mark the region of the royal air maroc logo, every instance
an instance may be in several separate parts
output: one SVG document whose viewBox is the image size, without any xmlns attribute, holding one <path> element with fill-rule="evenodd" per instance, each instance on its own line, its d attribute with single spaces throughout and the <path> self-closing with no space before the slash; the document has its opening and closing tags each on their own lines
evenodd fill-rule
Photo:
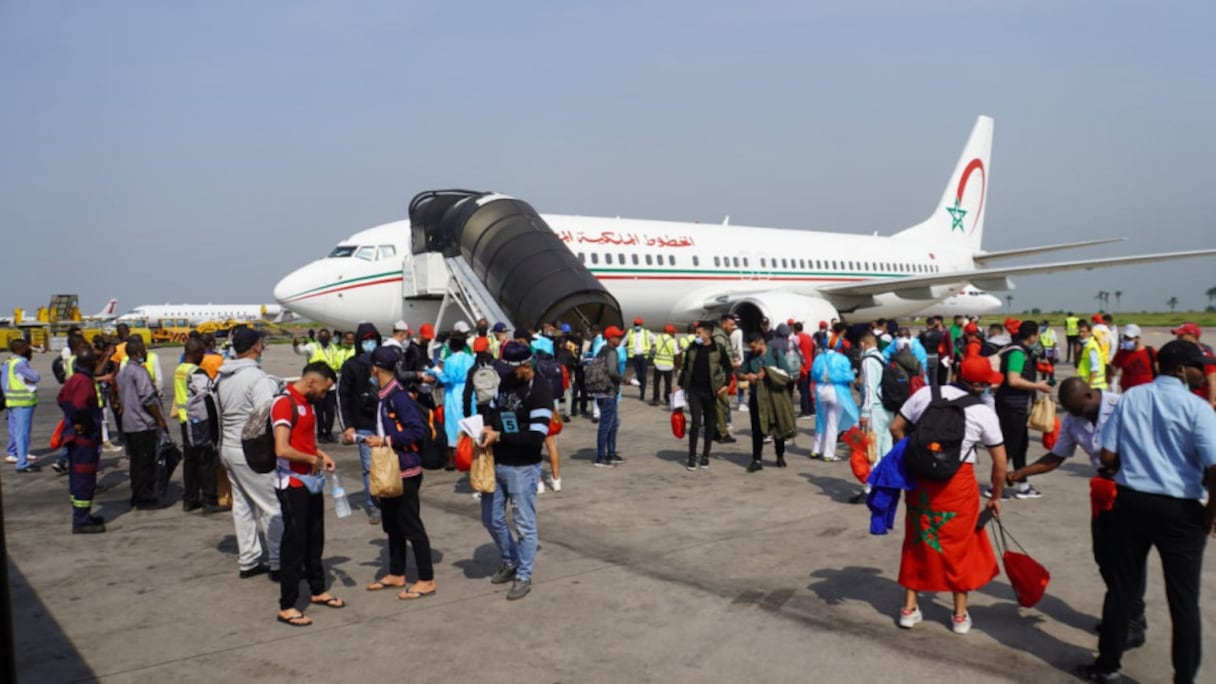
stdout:
<svg viewBox="0 0 1216 684">
<path fill-rule="evenodd" d="M 978 157 L 969 162 L 961 176 L 953 205 L 947 205 L 945 208 L 952 218 L 951 231 L 968 232 L 974 231 L 981 215 L 986 192 L 986 175 L 983 163 Z M 974 171 L 978 171 L 981 184 L 980 189 L 979 203 L 971 222 L 970 231 L 965 227 L 965 220 L 970 211 L 963 208 L 964 193 Z"/>
</svg>

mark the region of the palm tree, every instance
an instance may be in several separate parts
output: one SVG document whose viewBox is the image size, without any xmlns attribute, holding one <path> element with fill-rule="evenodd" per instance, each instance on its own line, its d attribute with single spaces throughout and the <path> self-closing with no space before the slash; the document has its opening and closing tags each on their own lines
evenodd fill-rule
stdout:
<svg viewBox="0 0 1216 684">
<path fill-rule="evenodd" d="M 1012 307 L 1013 295 L 1006 295 L 1005 299 L 1007 303 L 1007 311 L 1011 313 Z"/>
<path fill-rule="evenodd" d="M 1179 302 L 1177 296 L 1171 296 L 1166 302 L 1170 309 L 1172 314 L 1176 308 Z"/>
<path fill-rule="evenodd" d="M 1205 294 L 1209 300 L 1209 305 L 1211 305 L 1216 298 L 1216 286 L 1214 286 L 1205 291 Z"/>
<path fill-rule="evenodd" d="M 1115 291 L 1114 294 L 1116 302 L 1116 310 L 1118 310 L 1119 306 L 1119 302 L 1121 298 L 1122 292 L 1120 291 Z"/>
</svg>

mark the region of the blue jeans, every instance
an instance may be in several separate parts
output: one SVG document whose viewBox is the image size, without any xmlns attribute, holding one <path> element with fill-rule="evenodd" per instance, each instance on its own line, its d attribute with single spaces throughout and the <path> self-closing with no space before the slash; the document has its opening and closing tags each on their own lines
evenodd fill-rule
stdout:
<svg viewBox="0 0 1216 684">
<path fill-rule="evenodd" d="M 369 476 L 371 464 L 371 448 L 365 441 L 359 441 L 358 446 L 362 467 L 362 476 L 366 499 L 366 507 L 369 515 L 378 512 L 378 508 L 374 499 L 371 494 Z M 370 437 L 376 434 L 373 430 L 357 430 L 356 435 L 364 437 Z"/>
<path fill-rule="evenodd" d="M 600 420 L 597 433 L 597 461 L 606 459 L 610 455 L 617 453 L 616 439 L 619 426 L 618 397 L 614 395 L 610 397 L 596 397 L 595 401 L 600 413 Z"/>
<path fill-rule="evenodd" d="M 8 453 L 18 458 L 17 469 L 24 469 L 29 465 L 28 459 L 31 437 L 32 418 L 35 407 L 16 407 L 8 409 L 9 446 Z"/>
<path fill-rule="evenodd" d="M 483 494 L 481 498 L 482 522 L 500 551 L 503 563 L 516 568 L 516 578 L 520 580 L 530 579 L 538 546 L 536 518 L 536 490 L 539 472 L 536 465 L 514 466 L 495 464 L 496 488 L 492 494 Z M 508 498 L 511 502 L 514 525 L 518 534 L 518 542 L 507 525 L 506 510 Z"/>
</svg>

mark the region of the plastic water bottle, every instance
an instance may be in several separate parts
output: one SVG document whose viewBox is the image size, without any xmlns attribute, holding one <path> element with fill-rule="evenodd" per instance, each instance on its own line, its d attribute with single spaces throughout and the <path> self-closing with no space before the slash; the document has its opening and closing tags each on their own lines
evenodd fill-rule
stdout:
<svg viewBox="0 0 1216 684">
<path fill-rule="evenodd" d="M 351 516 L 351 508 L 344 489 L 342 483 L 340 476 L 337 472 L 329 473 L 331 495 L 334 501 L 334 506 L 335 512 L 338 518 L 345 518 Z"/>
</svg>

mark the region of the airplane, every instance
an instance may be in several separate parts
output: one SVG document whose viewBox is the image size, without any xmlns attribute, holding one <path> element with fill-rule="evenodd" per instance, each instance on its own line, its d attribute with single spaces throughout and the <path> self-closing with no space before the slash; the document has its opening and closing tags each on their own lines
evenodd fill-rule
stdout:
<svg viewBox="0 0 1216 684">
<path fill-rule="evenodd" d="M 758 329 L 760 319 L 815 321 L 837 318 L 851 322 L 911 316 L 954 296 L 964 287 L 998 291 L 1014 289 L 1010 277 L 1137 264 L 1216 255 L 1216 249 L 1069 261 L 1008 267 L 991 267 L 997 261 L 1120 241 L 1116 238 L 986 252 L 982 247 L 994 121 L 989 116 L 979 116 L 939 201 L 927 220 L 889 236 L 849 234 L 741 226 L 544 214 L 541 218 L 578 260 L 615 298 L 625 319 L 642 318 L 652 325 L 681 324 L 729 313 L 740 316 L 745 330 Z M 402 219 L 361 231 L 339 242 L 329 255 L 299 268 L 282 278 L 274 290 L 274 299 L 306 318 L 348 329 L 366 320 L 386 330 L 396 320 L 447 324 L 436 319 L 449 277 L 443 263 L 428 259 L 425 245 L 411 246 L 411 222 Z M 506 196 L 490 195 L 476 199 L 477 206 Z"/>
<path fill-rule="evenodd" d="M 917 318 L 935 315 L 951 318 L 955 316 L 978 317 L 1000 311 L 1003 307 L 1002 300 L 997 297 L 972 286 L 968 285 L 946 299 L 940 301 L 917 313 L 912 317 Z"/>
<path fill-rule="evenodd" d="M 81 317 L 87 320 L 95 320 L 103 322 L 109 321 L 117 317 L 117 309 L 118 299 L 111 298 L 107 302 L 105 306 L 98 312 L 92 315 Z"/>
<path fill-rule="evenodd" d="M 186 319 L 191 326 L 210 321 L 222 321 L 231 320 L 248 322 L 273 318 L 276 322 L 285 315 L 285 308 L 277 304 L 208 304 L 204 305 L 179 304 L 147 305 L 139 306 L 116 318 L 116 322 L 147 321 L 155 321 L 163 319 Z"/>
</svg>

